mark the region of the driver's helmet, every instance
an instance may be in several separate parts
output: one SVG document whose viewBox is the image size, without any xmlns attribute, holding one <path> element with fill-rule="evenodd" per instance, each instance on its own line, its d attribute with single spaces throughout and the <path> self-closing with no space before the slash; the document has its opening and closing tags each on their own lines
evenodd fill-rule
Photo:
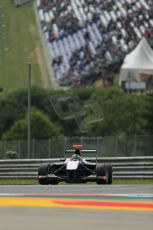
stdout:
<svg viewBox="0 0 153 230">
<path fill-rule="evenodd" d="M 81 155 L 80 151 L 77 147 L 77 149 L 75 149 L 75 154 L 82 156 Z"/>
<path fill-rule="evenodd" d="M 80 160 L 81 156 L 80 158 L 80 155 L 77 154 L 73 154 L 71 158 L 71 160 L 75 161 Z"/>
</svg>

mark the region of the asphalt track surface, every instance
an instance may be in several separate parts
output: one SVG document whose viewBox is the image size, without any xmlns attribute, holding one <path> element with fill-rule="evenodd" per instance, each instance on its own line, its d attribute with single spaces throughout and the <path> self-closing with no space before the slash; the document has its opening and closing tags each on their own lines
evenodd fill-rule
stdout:
<svg viewBox="0 0 153 230">
<path fill-rule="evenodd" d="M 130 204 L 131 200 L 140 204 L 142 202 L 149 205 L 153 202 L 153 185 L 108 185 L 110 186 L 102 185 L 67 185 L 47 186 L 41 186 L 37 185 L 33 186 L 4 186 L 6 185 L 0 186 L 0 230 L 47 230 L 52 229 L 67 230 L 71 229 L 72 230 L 103 230 L 153 230 L 153 206 L 149 211 L 146 209 L 139 210 L 139 208 L 126 210 L 121 207 L 119 208 L 101 209 L 88 207 L 75 206 L 76 197 L 79 201 L 81 195 L 81 202 L 90 199 L 100 203 L 101 199 L 105 202 L 115 200 L 122 203 Z M 68 196 L 66 201 L 72 201 L 71 206 L 69 207 L 48 207 L 46 206 L 42 207 L 33 205 L 33 200 L 37 200 L 38 197 L 47 203 L 54 197 L 62 199 L 64 196 Z M 17 202 L 13 206 L 11 202 L 13 198 L 26 203 L 22 206 L 18 205 Z M 7 204 L 3 205 L 3 203 L 8 202 Z M 30 200 L 28 200 L 30 196 Z"/>
<path fill-rule="evenodd" d="M 151 185 L 108 185 L 84 184 L 66 184 L 60 185 L 61 184 L 57 185 L 30 185 L 0 185 L 0 193 L 6 193 L 4 194 L 11 193 L 32 193 L 37 194 L 35 193 L 42 194 L 54 193 L 61 194 L 88 194 L 137 194 L 153 194 L 153 184 Z"/>
</svg>

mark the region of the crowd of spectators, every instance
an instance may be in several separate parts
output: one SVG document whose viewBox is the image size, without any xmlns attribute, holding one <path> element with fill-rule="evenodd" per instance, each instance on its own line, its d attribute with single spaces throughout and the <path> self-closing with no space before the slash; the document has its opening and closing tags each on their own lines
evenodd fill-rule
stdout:
<svg viewBox="0 0 153 230">
<path fill-rule="evenodd" d="M 50 57 L 51 64 L 54 70 L 54 79 L 57 84 L 62 85 L 79 85 L 86 84 L 88 80 L 94 81 L 99 77 L 107 76 L 112 82 L 112 75 L 120 65 L 122 60 L 126 53 L 130 52 L 138 43 L 144 35 L 149 41 L 153 36 L 153 0 L 109 0 L 105 1 L 97 0 L 36 0 L 37 9 L 42 30 L 46 40 Z"/>
</svg>

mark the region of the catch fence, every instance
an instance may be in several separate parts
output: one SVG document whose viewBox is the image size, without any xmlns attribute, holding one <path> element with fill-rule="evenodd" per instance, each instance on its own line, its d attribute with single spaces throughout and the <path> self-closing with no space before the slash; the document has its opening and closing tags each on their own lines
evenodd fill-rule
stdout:
<svg viewBox="0 0 153 230">
<path fill-rule="evenodd" d="M 67 147 L 71 149 L 73 144 L 82 144 L 84 149 L 96 149 L 99 157 L 121 157 L 144 156 L 153 156 L 153 136 L 138 136 L 115 136 L 93 137 L 53 137 L 49 139 L 45 140 L 31 140 L 31 144 L 30 153 L 28 153 L 27 148 L 27 140 L 5 141 L 0 141 L 0 159 L 14 158 L 21 159 L 34 159 L 55 158 L 64 157 L 64 152 Z M 88 156 L 91 157 L 93 156 Z"/>
</svg>

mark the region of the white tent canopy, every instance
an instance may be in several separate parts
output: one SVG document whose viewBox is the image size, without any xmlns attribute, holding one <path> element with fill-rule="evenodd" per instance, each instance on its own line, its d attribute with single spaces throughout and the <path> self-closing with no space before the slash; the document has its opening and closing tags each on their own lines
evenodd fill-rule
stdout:
<svg viewBox="0 0 153 230">
<path fill-rule="evenodd" d="M 135 49 L 125 57 L 123 64 L 121 68 L 119 83 L 121 85 L 122 82 L 129 81 L 139 81 L 140 72 L 141 73 L 150 74 L 153 74 L 153 51 L 145 38 L 143 37 Z"/>
</svg>

